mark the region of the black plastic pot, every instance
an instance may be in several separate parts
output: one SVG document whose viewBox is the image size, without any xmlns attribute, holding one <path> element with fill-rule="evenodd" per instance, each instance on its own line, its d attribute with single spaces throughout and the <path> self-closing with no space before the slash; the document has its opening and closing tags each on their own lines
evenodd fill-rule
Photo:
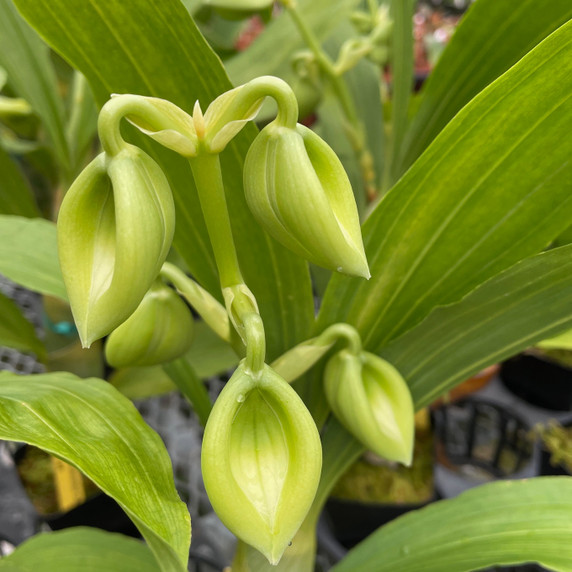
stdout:
<svg viewBox="0 0 572 572">
<path fill-rule="evenodd" d="M 437 499 L 432 499 L 426 502 L 417 504 L 382 504 L 366 503 L 341 499 L 331 498 L 327 502 L 325 508 L 326 516 L 334 536 L 342 546 L 349 549 L 363 540 L 381 526 L 410 511 L 422 508 Z"/>
<path fill-rule="evenodd" d="M 433 413 L 436 449 L 436 464 L 435 468 L 436 488 L 444 498 L 450 498 L 469 488 L 492 480 L 530 477 L 538 474 L 533 444 L 529 436 L 530 428 L 526 422 L 510 409 L 490 401 L 473 398 L 460 401 L 437 409 Z"/>
<path fill-rule="evenodd" d="M 500 372 L 500 377 L 505 387 L 518 397 L 527 402 L 540 408 L 556 411 L 572 411 L 572 369 L 543 357 L 539 355 L 527 354 L 522 354 L 503 363 Z"/>
</svg>

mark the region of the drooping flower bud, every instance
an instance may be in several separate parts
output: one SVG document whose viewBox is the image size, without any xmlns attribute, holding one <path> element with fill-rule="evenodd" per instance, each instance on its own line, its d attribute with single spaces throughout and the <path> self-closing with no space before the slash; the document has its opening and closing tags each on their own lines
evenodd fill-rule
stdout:
<svg viewBox="0 0 572 572">
<path fill-rule="evenodd" d="M 202 469 L 205 486 L 213 507 L 225 525 L 240 539 L 256 548 L 273 564 L 277 563 L 307 514 L 315 495 L 321 473 L 321 447 L 319 435 L 312 417 L 295 391 L 267 365 L 256 377 L 246 367 L 243 360 L 217 400 L 205 428 L 202 452 Z"/>
<path fill-rule="evenodd" d="M 142 132 L 164 146 L 186 157 L 191 157 L 196 155 L 198 148 L 198 138 L 196 134 L 192 117 L 170 101 L 158 98 L 129 94 L 113 94 L 111 100 L 103 107 L 123 107 L 126 112 L 125 118 Z"/>
<path fill-rule="evenodd" d="M 414 430 L 414 409 L 408 386 L 397 370 L 385 360 L 368 352 L 362 352 L 358 355 L 346 350 L 341 350 L 328 361 L 324 375 L 326 396 L 330 406 L 338 419 L 354 437 L 370 450 L 387 459 L 410 465 L 412 458 Z"/>
<path fill-rule="evenodd" d="M 114 367 L 143 366 L 156 365 L 174 360 L 188 351 L 193 339 L 194 322 L 190 310 L 174 291 L 158 279 L 145 296 L 139 306 L 129 318 L 109 335 L 104 352 L 108 363 Z"/>
<path fill-rule="evenodd" d="M 58 220 L 58 246 L 60 263 L 73 314 L 83 346 L 88 348 L 92 342 L 108 334 L 128 318 L 136 309 L 158 274 L 172 242 L 175 220 L 174 204 L 167 179 L 153 159 L 136 147 L 127 144 L 113 157 L 102 154 L 92 161 L 79 176 L 69 190 L 62 204 Z"/>
<path fill-rule="evenodd" d="M 251 146 L 246 158 L 244 169 L 244 185 L 247 202 L 255 217 L 270 235 L 300 256 L 320 266 L 348 274 L 369 278 L 370 274 L 364 250 L 357 208 L 350 183 L 341 163 L 335 153 L 317 134 L 299 124 L 293 129 L 271 123 L 261 131 Z"/>
</svg>

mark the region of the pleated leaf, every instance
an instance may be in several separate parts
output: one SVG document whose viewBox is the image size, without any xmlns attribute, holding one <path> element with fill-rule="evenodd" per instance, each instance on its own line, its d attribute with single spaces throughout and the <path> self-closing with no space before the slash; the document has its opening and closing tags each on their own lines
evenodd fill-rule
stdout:
<svg viewBox="0 0 572 572">
<path fill-rule="evenodd" d="M 190 519 L 185 505 L 179 498 L 175 489 L 171 463 L 163 442 L 157 434 L 147 426 L 131 402 L 106 382 L 93 378 L 82 380 L 68 373 L 60 373 L 26 376 L 3 373 L 0 377 L 0 439 L 22 441 L 36 446 L 61 458 L 79 469 L 106 493 L 118 502 L 134 522 L 152 550 L 163 572 L 180 572 L 186 569 L 190 539 Z"/>
<path fill-rule="evenodd" d="M 487 366 L 507 358 L 532 345 L 572 327 L 572 246 L 564 246 L 525 260 L 485 283 L 456 304 L 436 309 L 421 323 L 384 349 L 381 354 L 392 363 L 408 381 L 417 408 L 427 405 L 460 382 Z"/>
<path fill-rule="evenodd" d="M 566 572 L 572 571 L 572 520 L 570 516 L 572 509 L 572 479 L 568 477 L 549 477 L 520 481 L 499 481 L 470 490 L 454 499 L 437 502 L 422 510 L 411 512 L 379 529 L 349 553 L 343 561 L 333 568 L 333 572 L 395 572 L 468 572 L 496 565 L 513 565 L 528 562 L 537 562 L 550 569 Z"/>
<path fill-rule="evenodd" d="M 57 532 L 37 535 L 21 545 L 10 555 L 0 560 L 0 571 L 5 572 L 33 572 L 39 570 L 43 572 L 97 572 L 159 572 L 159 568 L 152 553 L 142 542 L 122 535 L 109 533 L 95 528 L 79 527 Z"/>
<path fill-rule="evenodd" d="M 345 319 L 358 328 L 368 349 L 375 352 L 422 320 L 434 307 L 454 302 L 483 282 L 516 262 L 541 250 L 568 225 L 572 217 L 572 140 L 568 135 L 572 125 L 572 23 L 568 23 L 552 35 L 471 102 L 449 125 L 410 170 L 385 197 L 363 227 L 364 237 L 372 278 L 366 281 L 334 276 L 327 291 L 320 317 L 320 326 Z"/>
</svg>

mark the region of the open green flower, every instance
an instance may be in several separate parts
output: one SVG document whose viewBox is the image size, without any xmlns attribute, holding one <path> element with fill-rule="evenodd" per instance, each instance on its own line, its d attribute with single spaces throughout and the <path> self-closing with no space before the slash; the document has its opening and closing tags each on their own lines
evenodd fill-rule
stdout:
<svg viewBox="0 0 572 572">
<path fill-rule="evenodd" d="M 62 204 L 58 219 L 58 248 L 61 267 L 73 314 L 83 346 L 88 348 L 92 342 L 110 333 L 134 312 L 158 274 L 172 242 L 175 220 L 174 204 L 167 179 L 153 159 L 136 147 L 126 144 L 123 149 L 112 157 L 102 154 L 95 158 L 78 177 L 68 192 Z"/>
<path fill-rule="evenodd" d="M 357 208 L 350 183 L 341 163 L 332 149 L 315 133 L 301 125 L 293 129 L 272 123 L 263 129 L 252 144 L 247 156 L 244 169 L 244 185 L 247 202 L 255 217 L 270 235 L 300 256 L 320 266 L 348 274 L 369 278 L 370 274 L 364 250 Z"/>
<path fill-rule="evenodd" d="M 202 469 L 206 489 L 215 510 L 223 522 L 237 537 L 256 548 L 273 564 L 277 563 L 307 514 L 316 493 L 321 471 L 321 447 L 319 435 L 312 417 L 295 391 L 269 367 L 265 366 L 259 376 L 253 376 L 243 360 L 217 400 L 205 428 L 202 452 Z"/>
<path fill-rule="evenodd" d="M 129 318 L 109 335 L 104 352 L 108 363 L 114 367 L 143 366 L 155 365 L 171 361 L 187 352 L 193 340 L 194 323 L 190 310 L 177 294 L 158 279 L 145 296 L 139 306 Z"/>
<path fill-rule="evenodd" d="M 357 355 L 347 350 L 342 350 L 333 356 L 327 364 L 324 376 L 326 397 L 331 408 L 338 419 L 354 437 L 370 450 L 387 459 L 410 465 L 412 461 L 414 429 L 414 411 L 412 399 L 406 382 L 395 368 L 385 360 L 368 352 L 362 352 Z"/>
</svg>

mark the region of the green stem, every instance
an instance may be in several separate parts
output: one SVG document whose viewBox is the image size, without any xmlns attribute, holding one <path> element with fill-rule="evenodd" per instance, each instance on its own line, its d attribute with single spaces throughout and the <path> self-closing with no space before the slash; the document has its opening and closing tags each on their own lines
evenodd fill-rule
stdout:
<svg viewBox="0 0 572 572">
<path fill-rule="evenodd" d="M 196 413 L 202 426 L 205 426 L 212 407 L 211 401 L 205 386 L 185 356 L 162 366 L 164 370 L 191 405 Z"/>
<path fill-rule="evenodd" d="M 239 265 L 227 206 L 219 156 L 216 154 L 200 153 L 195 157 L 189 159 L 200 202 L 219 273 L 221 288 L 223 289 L 244 283 Z"/>
<path fill-rule="evenodd" d="M 204 321 L 220 338 L 229 343 L 231 342 L 230 325 L 226 309 L 208 292 L 173 264 L 165 262 L 161 270 L 161 275 L 175 286 L 180 295 L 184 297 L 203 319 Z"/>
</svg>

